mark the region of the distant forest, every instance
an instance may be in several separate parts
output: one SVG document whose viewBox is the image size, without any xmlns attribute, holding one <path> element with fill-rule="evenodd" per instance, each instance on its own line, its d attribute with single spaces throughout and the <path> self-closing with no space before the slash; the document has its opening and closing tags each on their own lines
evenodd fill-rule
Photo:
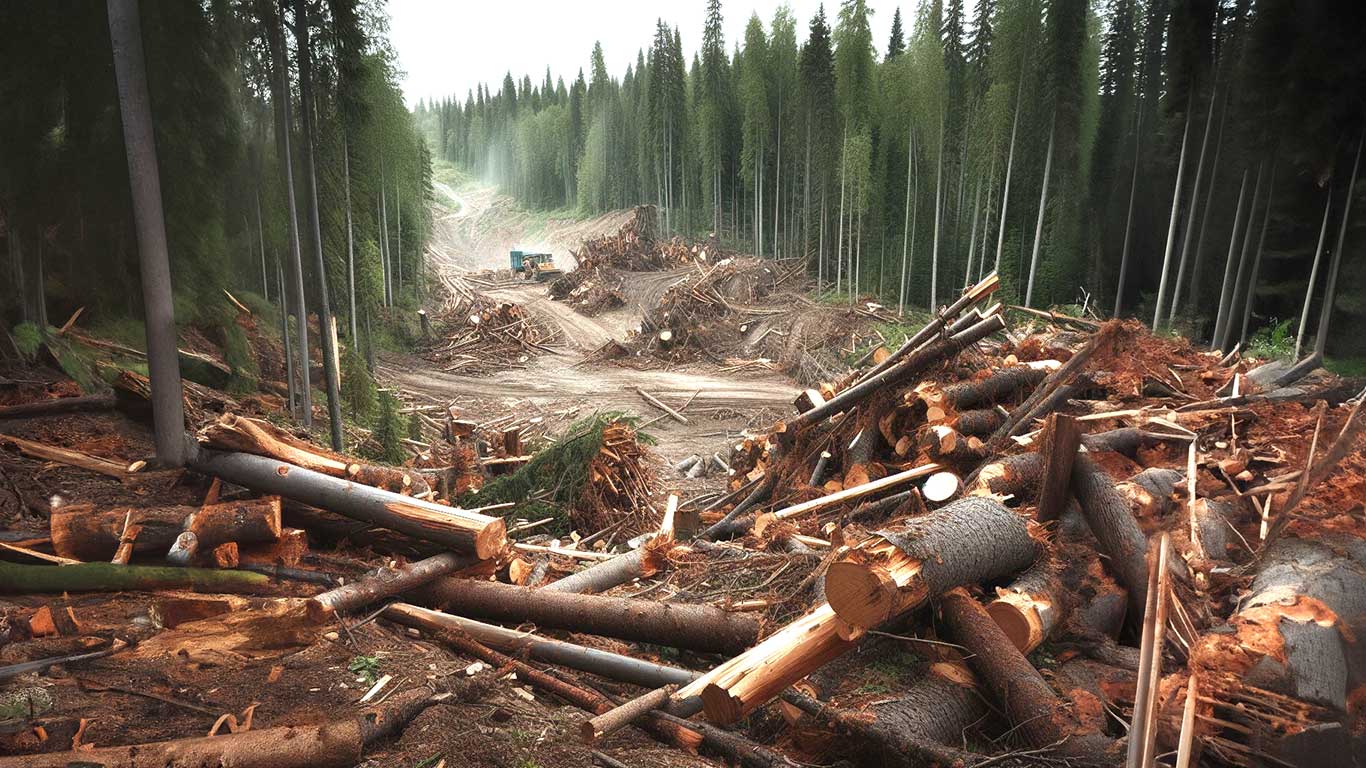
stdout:
<svg viewBox="0 0 1366 768">
<path fill-rule="evenodd" d="M 1366 228 L 1361 224 L 1358 166 L 1366 123 L 1366 5 L 1352 0 L 1091 0 L 978 0 L 969 19 L 962 0 L 922 2 L 909 19 L 896 12 L 889 41 L 874 41 L 864 0 L 848 0 L 805 21 L 781 7 L 769 21 L 752 16 L 741 41 L 724 40 L 720 0 L 710 0 L 699 53 L 687 61 L 677 29 L 661 19 L 649 44 L 620 78 L 607 71 L 600 44 L 570 83 L 547 70 L 537 83 L 528 75 L 417 107 L 418 126 L 443 158 L 500 185 L 530 207 L 596 212 L 642 203 L 658 204 L 668 230 L 695 236 L 711 233 L 766 257 L 804 257 L 823 287 L 872 295 L 891 305 L 925 307 L 943 303 L 977 275 L 998 266 L 1010 301 L 1038 306 L 1084 304 L 1100 315 L 1132 315 L 1227 349 L 1260 332 L 1288 352 L 1299 334 L 1304 347 L 1343 357 L 1366 355 Z"/>
<path fill-rule="evenodd" d="M 228 349 L 240 343 L 224 288 L 244 300 L 279 303 L 283 287 L 291 314 L 319 313 L 324 285 L 343 334 L 394 302 L 415 302 L 426 231 L 431 158 L 403 100 L 381 0 L 221 0 L 153 2 L 141 2 L 141 28 L 160 172 L 178 322 L 225 335 Z M 73 310 L 85 307 L 82 324 L 108 331 L 126 319 L 141 320 L 142 300 L 127 165 L 105 3 L 70 0 L 0 2 L 0 105 L 0 264 L 0 326 L 61 324 Z M 141 345 L 140 330 L 117 335 Z"/>
</svg>

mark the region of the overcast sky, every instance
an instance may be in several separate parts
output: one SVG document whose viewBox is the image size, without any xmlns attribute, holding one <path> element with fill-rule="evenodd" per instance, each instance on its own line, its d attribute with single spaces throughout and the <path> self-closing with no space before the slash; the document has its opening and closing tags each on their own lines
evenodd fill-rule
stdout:
<svg viewBox="0 0 1366 768">
<path fill-rule="evenodd" d="M 553 75 L 570 83 L 581 67 L 587 74 L 593 42 L 601 41 L 610 73 L 619 78 L 636 59 L 637 51 L 651 43 L 657 17 L 678 28 L 689 63 L 700 42 L 707 0 L 579 0 L 387 0 L 391 20 L 390 37 L 406 75 L 401 83 L 410 108 L 420 99 L 457 94 L 462 98 L 480 82 L 499 87 L 504 74 L 510 70 L 516 80 L 528 73 L 539 84 L 548 65 Z M 777 0 L 722 0 L 728 52 L 740 41 L 750 15 L 757 12 L 767 28 L 777 8 L 784 3 Z M 880 55 L 884 54 L 895 8 L 900 4 L 908 36 L 914 4 L 897 0 L 868 0 L 874 41 Z M 790 0 L 786 3 L 796 16 L 799 45 L 803 40 L 821 0 Z M 826 15 L 832 26 L 840 0 L 826 0 Z"/>
</svg>

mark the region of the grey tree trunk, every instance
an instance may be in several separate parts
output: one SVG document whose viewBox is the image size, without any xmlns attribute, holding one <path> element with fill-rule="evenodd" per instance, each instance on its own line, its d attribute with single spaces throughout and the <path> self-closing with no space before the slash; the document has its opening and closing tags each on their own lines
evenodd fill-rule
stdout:
<svg viewBox="0 0 1366 768">
<path fill-rule="evenodd" d="M 970 243 L 967 253 L 967 261 L 965 269 L 964 290 L 972 284 L 973 268 L 973 260 L 977 243 L 977 235 L 980 216 L 981 184 L 981 180 L 979 176 L 973 198 L 973 208 L 971 228 Z"/>
<path fill-rule="evenodd" d="M 945 115 L 941 106 L 941 127 L 937 161 L 934 238 L 932 252 L 930 290 L 928 309 L 933 313 L 937 307 L 937 278 L 942 217 L 941 213 L 942 183 Z"/>
<path fill-rule="evenodd" d="M 1176 178 L 1162 267 L 1152 328 L 1155 332 L 1160 327 L 1166 300 L 1167 287 L 1174 247 L 1177 223 L 1179 219 L 1181 191 L 1184 174 L 1190 130 L 1190 106 L 1188 106 Z"/>
<path fill-rule="evenodd" d="M 1226 308 L 1231 299 L 1233 281 L 1234 257 L 1237 251 L 1238 235 L 1241 228 L 1245 195 L 1249 171 L 1245 169 L 1240 189 L 1234 221 L 1230 236 L 1230 241 L 1221 290 L 1217 317 L 1214 331 L 1211 342 L 1211 348 L 1217 348 L 1225 318 Z"/>
<path fill-rule="evenodd" d="M 37 323 L 42 334 L 47 335 L 49 324 L 45 291 L 45 269 L 43 255 L 43 234 L 42 227 L 39 227 L 36 242 L 36 287 L 35 296 L 37 312 Z"/>
<path fill-rule="evenodd" d="M 344 450 L 343 428 L 339 388 L 340 380 L 325 261 L 323 253 L 314 152 L 313 101 L 307 8 L 307 0 L 295 0 L 295 33 L 300 86 L 300 109 L 302 120 L 304 148 L 303 155 L 307 170 L 309 215 L 317 275 L 319 332 L 323 356 L 331 446 L 336 451 Z"/>
<path fill-rule="evenodd" d="M 1023 78 L 1023 70 L 1022 68 L 1020 82 L 1017 88 L 1016 107 L 1012 125 L 1011 138 L 1008 153 L 1007 166 L 1002 195 L 1002 203 L 997 245 L 993 270 L 999 272 L 1005 234 L 1013 164 L 1013 158 L 1016 141 L 1021 102 Z"/>
<path fill-rule="evenodd" d="M 396 292 L 394 288 L 392 266 L 392 255 L 389 248 L 389 235 L 387 221 L 387 198 L 384 160 L 381 154 L 380 215 L 381 245 L 383 268 L 385 279 L 385 306 L 393 306 Z"/>
<path fill-rule="evenodd" d="M 1225 96 L 1225 107 L 1221 113 L 1219 131 L 1215 141 L 1215 152 L 1211 165 L 1211 177 L 1200 219 L 1200 224 L 1195 246 L 1195 254 L 1189 280 L 1189 289 L 1186 295 L 1188 301 L 1197 299 L 1204 257 L 1205 235 L 1209 224 L 1211 208 L 1215 197 L 1215 183 L 1218 177 L 1219 163 L 1222 152 L 1224 129 L 1229 111 L 1227 107 L 1228 97 Z M 1173 304 L 1172 312 L 1175 312 L 1181 308 Z"/>
<path fill-rule="evenodd" d="M 379 256 L 381 264 L 382 290 L 382 300 L 384 305 L 388 307 L 390 300 L 389 274 L 386 243 L 382 200 L 383 194 L 381 191 L 381 200 L 376 200 L 377 220 L 377 232 L 379 236 Z"/>
<path fill-rule="evenodd" d="M 1325 290 L 1317 337 L 1315 343 L 1315 354 L 1321 359 L 1326 349 L 1327 336 L 1336 295 L 1336 284 L 1343 254 L 1357 178 L 1361 159 L 1363 145 L 1366 141 L 1366 129 L 1364 129 L 1358 145 L 1351 175 L 1347 188 L 1339 231 Z"/>
<path fill-rule="evenodd" d="M 1324 212 L 1311 270 L 1308 280 L 1305 297 L 1301 312 L 1294 351 L 1294 359 L 1299 360 L 1305 336 L 1314 288 L 1316 284 L 1323 251 L 1325 245 L 1331 208 L 1333 187 L 1330 182 L 1325 201 Z"/>
<path fill-rule="evenodd" d="M 396 277 L 395 286 L 396 296 L 401 296 L 403 281 L 402 231 L 401 208 L 401 185 L 396 179 L 395 185 L 396 219 L 396 254 L 393 260 L 396 271 Z"/>
<path fill-rule="evenodd" d="M 993 140 L 991 151 L 992 162 L 990 168 L 986 190 L 986 205 L 983 213 L 982 234 L 977 261 L 978 266 L 975 280 L 980 281 L 984 275 L 990 227 L 990 219 L 992 207 L 992 198 L 995 181 L 995 174 L 997 163 L 995 140 Z"/>
<path fill-rule="evenodd" d="M 1268 187 L 1268 197 L 1247 288 L 1247 292 L 1244 299 L 1239 343 L 1245 343 L 1247 339 L 1248 328 L 1255 299 L 1258 278 L 1274 196 L 1276 173 L 1276 167 L 1273 159 L 1272 173 Z"/>
<path fill-rule="evenodd" d="M 898 301 L 898 316 L 904 315 L 909 259 L 909 247 L 912 183 L 912 166 L 914 151 L 914 127 L 908 124 L 908 144 L 907 171 L 903 225 L 903 248 Z"/>
<path fill-rule="evenodd" d="M 1227 349 L 1230 335 L 1242 301 L 1242 292 L 1249 265 L 1249 252 L 1255 224 L 1255 215 L 1260 197 L 1260 192 L 1265 163 L 1260 164 L 1252 201 L 1248 209 L 1246 229 L 1243 237 L 1241 250 L 1231 298 L 1226 312 L 1222 313 L 1223 322 L 1216 337 L 1216 347 L 1222 349 Z"/>
<path fill-rule="evenodd" d="M 294 293 L 291 302 L 298 322 L 296 346 L 299 379 L 297 393 L 300 421 L 303 426 L 312 427 L 311 389 L 307 325 L 307 308 L 294 181 L 290 133 L 292 121 L 290 92 L 282 21 L 272 0 L 258 0 L 261 18 L 268 28 L 273 73 L 271 87 L 276 116 L 277 147 L 281 160 L 287 203 L 287 224 L 291 249 L 290 286 Z"/>
<path fill-rule="evenodd" d="M 1119 278 L 1112 317 L 1119 317 L 1122 307 L 1122 303 L 1125 291 L 1128 266 L 1132 240 L 1132 227 L 1137 181 L 1139 173 L 1139 164 L 1141 140 L 1142 110 L 1141 103 L 1135 130 L 1135 150 L 1130 193 L 1126 217 Z"/>
<path fill-rule="evenodd" d="M 1206 152 L 1209 144 L 1214 109 L 1217 99 L 1217 84 L 1211 94 L 1196 171 L 1196 175 L 1193 183 L 1190 207 L 1191 214 L 1186 225 L 1173 290 L 1171 305 L 1166 322 L 1169 327 L 1173 321 L 1180 302 L 1183 279 L 1186 272 L 1187 259 L 1194 229 L 1194 211 L 1199 198 L 1201 184 L 1204 173 Z"/>
<path fill-rule="evenodd" d="M 778 98 L 775 173 L 773 212 L 773 249 L 775 258 L 781 258 L 781 252 L 779 246 L 779 218 L 781 194 L 781 167 L 782 155 L 781 151 L 782 133 L 782 102 L 780 93 Z"/>
<path fill-rule="evenodd" d="M 257 222 L 258 236 L 258 243 L 261 255 L 262 276 L 263 298 L 268 302 L 270 301 L 269 290 L 269 274 L 267 266 L 266 252 L 264 246 L 264 236 L 260 202 L 259 185 L 255 193 L 255 209 Z"/>
<path fill-rule="evenodd" d="M 157 457 L 167 466 L 183 466 L 189 453 L 186 439 L 169 260 L 152 117 L 148 92 L 137 0 L 108 0 L 107 10 L 120 110 L 124 134 L 138 247 L 146 330 L 147 353 Z"/>
<path fill-rule="evenodd" d="M 1051 172 L 1051 165 L 1055 143 L 1055 130 L 1056 114 L 1050 129 L 1049 143 L 1047 148 L 1041 197 L 1032 252 L 1028 279 L 1026 289 L 1025 306 L 1032 307 L 1032 298 L 1041 245 L 1043 224 L 1045 218 Z"/>
<path fill-rule="evenodd" d="M 843 237 L 844 221 L 847 154 L 847 126 L 843 132 L 842 146 L 840 158 L 841 180 L 841 185 L 837 240 L 835 245 L 836 263 L 836 293 L 842 289 L 843 261 Z"/>
<path fill-rule="evenodd" d="M 286 379 L 289 408 L 292 416 L 297 417 L 297 398 L 295 374 L 296 365 L 290 339 L 289 318 L 289 310 L 283 269 L 277 257 L 277 269 L 279 309 L 281 317 L 281 337 L 285 352 L 286 362 Z"/>
<path fill-rule="evenodd" d="M 351 190 L 349 174 L 349 141 L 344 137 L 343 146 L 343 159 L 347 238 L 349 310 L 350 335 L 349 340 L 353 351 L 357 348 L 358 338 L 358 329 L 356 309 L 354 236 L 352 213 Z"/>
</svg>

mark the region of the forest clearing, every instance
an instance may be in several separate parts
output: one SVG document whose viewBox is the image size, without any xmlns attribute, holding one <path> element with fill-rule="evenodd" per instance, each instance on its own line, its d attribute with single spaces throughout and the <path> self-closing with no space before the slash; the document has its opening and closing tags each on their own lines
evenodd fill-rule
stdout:
<svg viewBox="0 0 1366 768">
<path fill-rule="evenodd" d="M 467 31 L 444 76 L 465 97 L 415 97 L 413 23 L 448 27 L 463 11 L 382 0 L 234 0 L 186 5 L 109 0 L 101 6 L 23 1 L 0 6 L 0 28 L 25 30 L 0 52 L 0 103 L 18 105 L 0 125 L 0 526 L 0 768 L 583 768 L 854 766 L 1361 766 L 1366 741 L 1366 404 L 1360 168 L 1366 117 L 1366 52 L 1352 39 L 1361 8 L 1270 0 L 949 0 L 877 15 L 869 0 L 814 7 L 801 43 L 793 7 L 759 1 L 741 33 L 707 0 L 695 50 L 665 19 L 619 78 L 599 42 L 578 78 L 554 78 L 555 50 L 525 41 L 499 89 L 477 79 L 471 57 L 491 55 Z M 541 7 L 542 23 L 621 42 L 609 20 L 574 28 Z"/>
</svg>

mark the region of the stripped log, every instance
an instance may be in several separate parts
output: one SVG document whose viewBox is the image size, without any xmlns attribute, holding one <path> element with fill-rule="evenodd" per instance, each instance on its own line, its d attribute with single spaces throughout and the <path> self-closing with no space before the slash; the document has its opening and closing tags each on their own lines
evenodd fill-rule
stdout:
<svg viewBox="0 0 1366 768">
<path fill-rule="evenodd" d="M 754 616 L 729 612 L 707 605 L 655 602 L 657 601 L 564 593 L 468 579 L 441 578 L 417 591 L 418 600 L 460 615 L 515 622 L 533 622 L 540 625 L 701 651 L 731 653 L 749 647 L 757 639 L 759 626 Z"/>
<path fill-rule="evenodd" d="M 1132 615 L 1142 615 L 1147 601 L 1148 570 L 1147 563 L 1148 542 L 1134 518 L 1129 501 L 1115 486 L 1106 473 L 1085 455 L 1077 455 L 1073 466 L 1072 485 L 1089 527 L 1096 539 L 1101 553 L 1108 557 L 1108 566 L 1128 592 Z"/>
<path fill-rule="evenodd" d="M 0 444 L 13 446 L 23 454 L 32 458 L 56 462 L 123 480 L 130 475 L 126 463 L 117 462 L 76 451 L 28 440 L 10 435 L 0 433 Z"/>
<path fill-rule="evenodd" d="M 1048 371 L 1024 366 L 1014 366 L 999 371 L 984 379 L 962 382 L 943 387 L 942 391 L 949 404 L 959 411 L 1012 400 L 1020 393 L 1035 388 L 1046 376 Z"/>
<path fill-rule="evenodd" d="M 542 587 L 543 591 L 583 594 L 594 594 L 607 591 L 618 585 L 630 582 L 634 579 L 651 576 L 666 566 L 668 552 L 672 547 L 672 540 L 660 540 L 652 539 L 638 548 L 608 560 L 603 561 Z"/>
<path fill-rule="evenodd" d="M 1011 722 L 1015 724 L 1027 742 L 1036 747 L 1058 745 L 1063 752 L 1074 754 L 1092 754 L 1113 749 L 1114 743 L 1096 733 L 1083 734 L 1055 692 L 981 605 L 960 587 L 945 594 L 940 601 L 941 611 L 954 640 L 969 651 L 968 661 L 984 685 L 1002 705 Z"/>
<path fill-rule="evenodd" d="M 581 740 L 587 744 L 594 744 L 606 736 L 644 717 L 652 710 L 661 708 L 676 689 L 675 685 L 668 685 L 597 715 L 583 722 L 580 729 Z"/>
<path fill-rule="evenodd" d="M 934 363 L 952 356 L 964 349 L 1005 328 L 1004 320 L 998 315 L 993 315 L 950 337 L 930 342 L 920 349 L 908 352 L 904 359 L 872 375 L 866 377 L 856 384 L 840 392 L 826 402 L 799 415 L 788 426 L 787 434 L 794 434 L 802 428 L 813 424 L 856 405 L 877 391 L 904 381 Z"/>
<path fill-rule="evenodd" d="M 439 699 L 426 689 L 418 689 L 392 698 L 384 705 L 355 716 L 319 725 L 284 726 L 211 736 L 132 745 L 96 748 L 88 746 L 73 751 L 0 758 L 0 768 L 181 768 L 346 768 L 360 764 L 365 746 L 396 735 L 420 713 Z"/>
<path fill-rule="evenodd" d="M 483 644 L 507 653 L 519 656 L 523 654 L 534 660 L 587 672 L 623 682 L 651 688 L 672 684 L 685 684 L 697 678 L 698 673 L 610 652 L 534 635 L 404 603 L 395 603 L 384 609 L 383 617 L 396 623 L 426 631 L 444 629 L 467 635 Z"/>
<path fill-rule="evenodd" d="M 689 423 L 688 419 L 676 410 L 667 405 L 652 395 L 637 386 L 635 389 L 638 395 L 649 404 L 655 407 L 674 420 L 681 424 L 685 425 Z"/>
<path fill-rule="evenodd" d="M 402 532 L 414 537 L 444 545 L 458 552 L 474 554 L 481 559 L 492 558 L 507 547 L 504 520 L 351 482 L 253 454 L 200 451 L 191 464 L 197 470 L 252 489 L 293 499 L 356 519 Z"/>
<path fill-rule="evenodd" d="M 840 620 L 828 604 L 823 603 L 768 637 L 760 644 L 722 664 L 675 692 L 672 699 L 687 711 L 689 701 L 699 698 L 709 720 L 723 724 L 738 721 L 777 696 L 789 686 L 853 647 L 862 632 Z"/>
<path fill-rule="evenodd" d="M 787 507 L 773 512 L 774 517 L 780 520 L 794 517 L 811 512 L 823 510 L 849 501 L 861 499 L 879 492 L 896 487 L 922 477 L 926 477 L 944 469 L 940 464 L 930 463 L 901 472 L 831 494 Z"/>
<path fill-rule="evenodd" d="M 14 405 L 0 406 L 0 419 L 29 418 L 77 412 L 111 409 L 117 405 L 117 399 L 109 395 L 88 395 L 82 396 L 56 398 Z"/>
<path fill-rule="evenodd" d="M 419 587 L 437 578 L 460 570 L 473 564 L 469 558 L 449 553 L 443 553 L 416 562 L 393 568 L 385 566 L 370 572 L 360 579 L 314 596 L 308 602 L 308 613 L 311 619 L 318 623 L 327 622 L 335 612 L 352 612 L 393 596 Z"/>
<path fill-rule="evenodd" d="M 1064 621 L 1066 609 L 1061 583 L 1054 562 L 1045 558 L 1038 561 L 1007 586 L 996 588 L 996 598 L 986 608 L 988 614 L 1021 652 L 1027 654 L 1039 646 Z"/>
<path fill-rule="evenodd" d="M 198 437 L 204 445 L 219 450 L 243 452 L 275 459 L 330 476 L 351 479 L 356 482 L 399 493 L 422 494 L 431 490 L 425 478 L 418 472 L 357 462 L 342 455 L 326 451 L 287 432 L 263 420 L 241 417 L 228 413 L 200 430 Z"/>
<path fill-rule="evenodd" d="M 956 501 L 923 516 L 909 519 L 894 530 L 878 531 L 854 546 L 843 558 L 830 566 L 825 579 L 826 596 L 838 616 L 852 626 L 867 630 L 918 606 L 932 596 L 961 585 L 1002 577 L 1025 569 L 1038 558 L 1038 548 L 1022 518 L 999 503 L 987 498 L 971 497 Z"/>
</svg>

